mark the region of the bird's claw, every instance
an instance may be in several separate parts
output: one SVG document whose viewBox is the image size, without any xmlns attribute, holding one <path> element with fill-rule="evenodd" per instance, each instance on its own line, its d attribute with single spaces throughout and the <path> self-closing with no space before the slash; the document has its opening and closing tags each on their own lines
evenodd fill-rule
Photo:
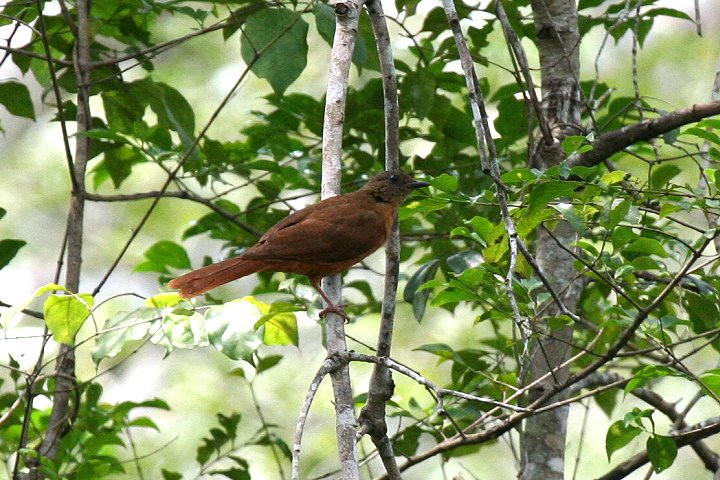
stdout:
<svg viewBox="0 0 720 480">
<path fill-rule="evenodd" d="M 339 316 L 344 319 L 346 324 L 350 318 L 345 311 L 344 308 L 345 305 L 330 305 L 319 312 L 319 317 L 324 318 L 328 313 L 333 313 Z"/>
</svg>

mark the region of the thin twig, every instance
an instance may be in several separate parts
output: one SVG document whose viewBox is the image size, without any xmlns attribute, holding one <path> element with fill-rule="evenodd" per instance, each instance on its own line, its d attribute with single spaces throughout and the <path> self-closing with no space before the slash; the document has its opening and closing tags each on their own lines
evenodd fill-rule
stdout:
<svg viewBox="0 0 720 480">
<path fill-rule="evenodd" d="M 385 160 L 386 170 L 399 169 L 399 111 L 397 82 L 390 38 L 381 0 L 372 0 L 364 5 L 368 12 L 377 47 L 383 88 L 385 127 Z M 401 478 L 391 443 L 387 435 L 386 410 L 385 406 L 392 396 L 394 389 L 394 385 L 390 371 L 384 364 L 376 363 L 373 369 L 369 384 L 367 401 L 358 418 L 358 437 L 368 433 L 379 454 L 389 479 L 397 480 Z M 399 276 L 400 246 L 398 221 L 396 217 L 389 239 L 386 243 L 386 256 L 384 289 L 380 325 L 378 331 L 377 347 L 376 351 L 378 356 L 389 357 L 391 351 Z"/>
</svg>

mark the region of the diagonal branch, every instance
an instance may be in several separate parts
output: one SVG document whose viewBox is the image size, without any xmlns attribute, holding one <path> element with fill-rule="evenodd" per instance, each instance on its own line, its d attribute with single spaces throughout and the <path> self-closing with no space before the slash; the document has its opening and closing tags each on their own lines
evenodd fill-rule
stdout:
<svg viewBox="0 0 720 480">
<path fill-rule="evenodd" d="M 687 124 L 699 121 L 705 118 L 720 114 L 720 100 L 702 104 L 695 104 L 690 107 L 678 110 L 659 117 L 623 127 L 617 130 L 597 136 L 592 144 L 593 150 L 571 156 L 568 160 L 569 166 L 593 166 L 599 164 L 609 157 L 638 142 L 650 140 Z"/>
</svg>

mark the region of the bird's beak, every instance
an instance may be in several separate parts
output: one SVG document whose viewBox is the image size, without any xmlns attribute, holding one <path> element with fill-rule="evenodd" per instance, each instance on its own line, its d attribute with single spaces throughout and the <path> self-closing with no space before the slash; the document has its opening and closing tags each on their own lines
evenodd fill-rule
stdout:
<svg viewBox="0 0 720 480">
<path fill-rule="evenodd" d="M 416 189 L 429 186 L 430 185 L 428 182 L 420 181 L 413 181 L 408 185 L 412 190 Z"/>
</svg>

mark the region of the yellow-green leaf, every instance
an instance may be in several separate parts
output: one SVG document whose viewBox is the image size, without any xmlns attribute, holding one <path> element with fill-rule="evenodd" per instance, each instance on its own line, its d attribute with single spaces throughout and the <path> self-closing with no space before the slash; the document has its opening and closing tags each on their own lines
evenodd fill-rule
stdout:
<svg viewBox="0 0 720 480">
<path fill-rule="evenodd" d="M 176 305 L 182 301 L 182 296 L 181 298 L 178 292 L 163 292 L 148 298 L 145 302 L 146 307 L 153 308 L 157 308 L 172 307 Z"/>
<path fill-rule="evenodd" d="M 608 172 L 601 177 L 601 182 L 607 185 L 612 185 L 620 182 L 626 177 L 626 172 L 621 170 L 614 170 L 616 171 Z"/>
<path fill-rule="evenodd" d="M 46 300 L 44 306 L 44 317 L 48 328 L 57 342 L 69 345 L 73 343 L 76 334 L 89 315 L 95 299 L 89 294 L 67 295 L 60 295 L 52 294 Z"/>
</svg>

